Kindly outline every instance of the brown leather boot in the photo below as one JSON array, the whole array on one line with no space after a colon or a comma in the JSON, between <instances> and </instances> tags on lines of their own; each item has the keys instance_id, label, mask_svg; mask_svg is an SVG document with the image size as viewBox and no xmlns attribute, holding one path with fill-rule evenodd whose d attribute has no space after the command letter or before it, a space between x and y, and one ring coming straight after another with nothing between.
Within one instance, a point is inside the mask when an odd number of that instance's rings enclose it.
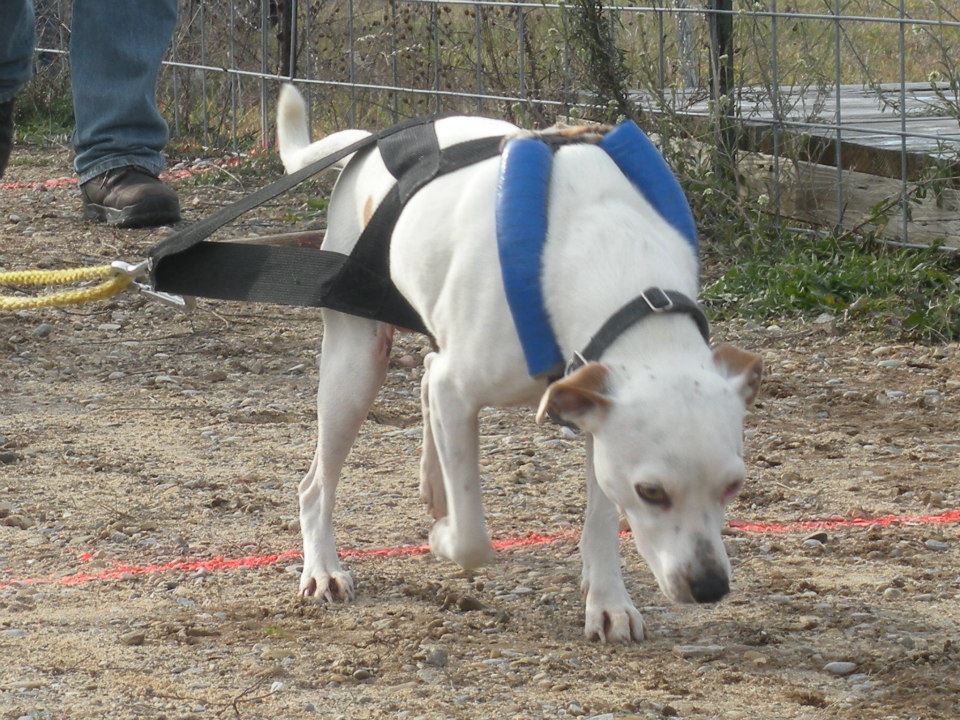
<instances>
[{"instance_id":1,"label":"brown leather boot","mask_svg":"<svg viewBox=\"0 0 960 720\"><path fill-rule=\"evenodd\" d=\"M13 144L13 120L14 102L12 99L8 101L0 104L0 178L2 178L8 163Z\"/></svg>"},{"instance_id":2,"label":"brown leather boot","mask_svg":"<svg viewBox=\"0 0 960 720\"><path fill-rule=\"evenodd\" d=\"M135 166L128 166L107 171L81 185L84 207L84 217L119 227L148 227L169 224L180 220L180 209L176 193L156 177Z\"/></svg>"}]
</instances>

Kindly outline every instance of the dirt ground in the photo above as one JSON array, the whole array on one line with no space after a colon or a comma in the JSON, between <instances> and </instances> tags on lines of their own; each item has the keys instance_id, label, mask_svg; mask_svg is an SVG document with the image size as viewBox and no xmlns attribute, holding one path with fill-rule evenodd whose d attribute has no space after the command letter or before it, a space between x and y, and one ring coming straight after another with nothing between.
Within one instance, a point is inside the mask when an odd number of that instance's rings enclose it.
<instances>
[{"instance_id":1,"label":"dirt ground","mask_svg":"<svg viewBox=\"0 0 960 720\"><path fill-rule=\"evenodd\" d=\"M428 555L358 559L349 563L359 588L356 602L329 606L297 601L297 557L253 569L156 572L70 586L26 582L112 568L222 555L231 558L299 549L296 484L311 462L314 429L315 357L322 329L316 310L201 301L192 316L128 292L108 303L0 316L0 718L556 718L561 717L777 719L960 718L960 545L956 523L830 529L823 543L807 541L809 530L776 534L730 530L727 539L734 568L733 592L714 608L674 607L661 595L628 538L623 541L627 583L647 622L648 640L636 646L603 646L583 639L578 556L573 539L500 553L495 564L470 579ZM763 354L768 369L761 398L747 421L748 485L729 513L736 520L786 522L831 516L933 515L960 507L957 452L960 447L960 347L902 344L827 320L763 326L745 322L717 324L715 336ZM342 549L423 544L431 522L417 499L421 338L409 336L399 340L386 384L349 460L339 494L338 537ZM488 411L482 424L485 495L492 532L499 538L579 529L583 508L582 441L533 424L530 411ZM139 257L164 231L118 231L82 222L75 187L0 191L0 265L2 269L68 266ZM189 220L201 217L257 183L215 171L199 179L176 181ZM290 231L313 222L303 190L230 230L237 235ZM19 147L5 181L66 176L69 157L58 148ZM857 664L851 675L837 676L824 668L835 660Z\"/></svg>"}]
</instances>

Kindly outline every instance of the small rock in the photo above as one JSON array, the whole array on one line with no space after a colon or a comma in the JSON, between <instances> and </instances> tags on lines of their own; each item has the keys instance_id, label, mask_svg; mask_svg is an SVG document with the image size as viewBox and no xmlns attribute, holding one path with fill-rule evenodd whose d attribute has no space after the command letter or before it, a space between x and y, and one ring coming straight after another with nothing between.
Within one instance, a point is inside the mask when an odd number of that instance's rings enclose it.
<instances>
[{"instance_id":1,"label":"small rock","mask_svg":"<svg viewBox=\"0 0 960 720\"><path fill-rule=\"evenodd\" d=\"M275 681L270 688L270 693L273 694L277 693L283 690L285 686L283 682L279 681Z\"/></svg>"},{"instance_id":2,"label":"small rock","mask_svg":"<svg viewBox=\"0 0 960 720\"><path fill-rule=\"evenodd\" d=\"M662 717L679 717L679 711L671 705L667 704L660 709L660 713Z\"/></svg>"},{"instance_id":3,"label":"small rock","mask_svg":"<svg viewBox=\"0 0 960 720\"><path fill-rule=\"evenodd\" d=\"M27 636L27 631L22 629L16 628L11 628L0 631L0 636L17 639L23 638Z\"/></svg>"},{"instance_id":4,"label":"small rock","mask_svg":"<svg viewBox=\"0 0 960 720\"><path fill-rule=\"evenodd\" d=\"M20 215L14 213L8 214L8 222L12 224L16 224L20 223L22 219Z\"/></svg>"},{"instance_id":5,"label":"small rock","mask_svg":"<svg viewBox=\"0 0 960 720\"><path fill-rule=\"evenodd\" d=\"M51 334L53 330L53 326L46 323L42 323L35 327L32 332L32 336L39 338L46 338Z\"/></svg>"},{"instance_id":6,"label":"small rock","mask_svg":"<svg viewBox=\"0 0 960 720\"><path fill-rule=\"evenodd\" d=\"M27 690L32 689L38 689L44 687L43 681L34 679L25 680L14 682L12 686L16 689L23 689Z\"/></svg>"},{"instance_id":7,"label":"small rock","mask_svg":"<svg viewBox=\"0 0 960 720\"><path fill-rule=\"evenodd\" d=\"M828 536L826 532L821 531L812 534L807 537L806 540L814 540L820 543L826 543L828 539Z\"/></svg>"},{"instance_id":8,"label":"small rock","mask_svg":"<svg viewBox=\"0 0 960 720\"><path fill-rule=\"evenodd\" d=\"M24 517L17 515L10 515L1 519L0 520L0 525L19 528L25 530L32 526L32 521Z\"/></svg>"},{"instance_id":9,"label":"small rock","mask_svg":"<svg viewBox=\"0 0 960 720\"><path fill-rule=\"evenodd\" d=\"M887 369L897 369L903 366L904 362L898 359L885 359L887 360L882 360L877 363L879 367Z\"/></svg>"},{"instance_id":10,"label":"small rock","mask_svg":"<svg viewBox=\"0 0 960 720\"><path fill-rule=\"evenodd\" d=\"M714 645L673 645L672 652L676 657L685 658L704 658L713 657L721 654L724 650L724 646Z\"/></svg>"},{"instance_id":11,"label":"small rock","mask_svg":"<svg viewBox=\"0 0 960 720\"><path fill-rule=\"evenodd\" d=\"M123 645L130 646L141 646L144 644L146 637L145 633L141 631L132 631L121 636L120 641Z\"/></svg>"},{"instance_id":12,"label":"small rock","mask_svg":"<svg viewBox=\"0 0 960 720\"><path fill-rule=\"evenodd\" d=\"M808 538L803 541L803 546L809 548L822 548L824 545L824 543L817 539L812 538Z\"/></svg>"},{"instance_id":13,"label":"small rock","mask_svg":"<svg viewBox=\"0 0 960 720\"><path fill-rule=\"evenodd\" d=\"M364 668L360 668L355 671L352 675L353 678L360 681L370 679L373 675L371 670Z\"/></svg>"},{"instance_id":14,"label":"small rock","mask_svg":"<svg viewBox=\"0 0 960 720\"><path fill-rule=\"evenodd\" d=\"M764 654L754 650L747 650L743 655L744 660L758 667L768 665L770 661L769 657Z\"/></svg>"},{"instance_id":15,"label":"small rock","mask_svg":"<svg viewBox=\"0 0 960 720\"><path fill-rule=\"evenodd\" d=\"M883 597L886 599L894 599L902 597L904 593L902 589L894 587L888 587L883 592Z\"/></svg>"},{"instance_id":16,"label":"small rock","mask_svg":"<svg viewBox=\"0 0 960 720\"><path fill-rule=\"evenodd\" d=\"M890 400L898 400L902 399L906 396L906 392L899 390L885 390L885 396Z\"/></svg>"},{"instance_id":17,"label":"small rock","mask_svg":"<svg viewBox=\"0 0 960 720\"><path fill-rule=\"evenodd\" d=\"M102 323L98 325L97 329L102 332L114 332L120 330L121 326L116 323Z\"/></svg>"},{"instance_id":18,"label":"small rock","mask_svg":"<svg viewBox=\"0 0 960 720\"><path fill-rule=\"evenodd\" d=\"M10 464L18 461L23 458L17 453L12 451L0 451L0 464Z\"/></svg>"},{"instance_id":19,"label":"small rock","mask_svg":"<svg viewBox=\"0 0 960 720\"><path fill-rule=\"evenodd\" d=\"M264 650L260 655L261 659L270 660L281 660L288 657L293 657L293 653L289 650L279 647L271 647Z\"/></svg>"},{"instance_id":20,"label":"small rock","mask_svg":"<svg viewBox=\"0 0 960 720\"><path fill-rule=\"evenodd\" d=\"M442 648L433 648L427 655L424 661L426 664L435 667L445 667L448 663L449 659L447 651Z\"/></svg>"},{"instance_id":21,"label":"small rock","mask_svg":"<svg viewBox=\"0 0 960 720\"><path fill-rule=\"evenodd\" d=\"M834 316L831 313L825 312L817 316L814 320L814 324L829 324L834 320Z\"/></svg>"},{"instance_id":22,"label":"small rock","mask_svg":"<svg viewBox=\"0 0 960 720\"><path fill-rule=\"evenodd\" d=\"M945 551L949 549L949 544L945 542L933 539L928 539L924 544L928 549L936 551Z\"/></svg>"},{"instance_id":23,"label":"small rock","mask_svg":"<svg viewBox=\"0 0 960 720\"><path fill-rule=\"evenodd\" d=\"M512 592L516 595L527 595L533 593L533 589L529 587L525 586L517 586Z\"/></svg>"},{"instance_id":24,"label":"small rock","mask_svg":"<svg viewBox=\"0 0 960 720\"><path fill-rule=\"evenodd\" d=\"M844 661L834 661L826 664L823 669L828 673L839 676L847 676L854 672L857 668L857 664L852 662Z\"/></svg>"},{"instance_id":25,"label":"small rock","mask_svg":"<svg viewBox=\"0 0 960 720\"><path fill-rule=\"evenodd\" d=\"M467 612L483 610L485 606L480 600L471 596L461 596L457 602L457 606L461 612Z\"/></svg>"}]
</instances>

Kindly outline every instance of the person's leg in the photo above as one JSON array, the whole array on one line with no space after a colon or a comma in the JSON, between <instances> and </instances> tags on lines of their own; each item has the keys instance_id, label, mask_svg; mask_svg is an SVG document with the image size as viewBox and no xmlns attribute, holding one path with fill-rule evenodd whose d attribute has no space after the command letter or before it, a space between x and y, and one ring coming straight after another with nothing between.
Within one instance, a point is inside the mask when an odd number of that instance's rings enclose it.
<instances>
[{"instance_id":1,"label":"person's leg","mask_svg":"<svg viewBox=\"0 0 960 720\"><path fill-rule=\"evenodd\" d=\"M35 26L33 5L31 0L4 0L0 5L0 178L3 175L12 149L13 133L13 98L31 76L35 38Z\"/></svg>"},{"instance_id":2,"label":"person's leg","mask_svg":"<svg viewBox=\"0 0 960 720\"><path fill-rule=\"evenodd\" d=\"M179 209L174 192L154 179L163 167L162 150L168 139L168 128L156 106L156 85L161 62L176 25L177 0L141 0L137 2L116 2L112 0L74 0L71 41L71 72L76 123L74 142L76 151L75 168L80 178L87 217L125 226L161 224L179 219Z\"/></svg>"},{"instance_id":3,"label":"person's leg","mask_svg":"<svg viewBox=\"0 0 960 720\"><path fill-rule=\"evenodd\" d=\"M74 139L76 154L75 167L83 183L113 168L135 165L157 175L163 167L161 152L168 139L167 125L156 107L156 86L160 65L175 28L177 11L176 0L141 0L137 2L116 2L112 0L74 0L70 52L76 128Z\"/></svg>"}]
</instances>

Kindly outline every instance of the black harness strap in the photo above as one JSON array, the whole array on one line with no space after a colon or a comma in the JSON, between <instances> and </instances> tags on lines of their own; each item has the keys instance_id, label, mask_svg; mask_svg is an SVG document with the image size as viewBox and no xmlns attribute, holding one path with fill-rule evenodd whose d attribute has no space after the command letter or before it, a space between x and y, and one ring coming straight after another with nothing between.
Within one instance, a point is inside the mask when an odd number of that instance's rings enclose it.
<instances>
[{"instance_id":1,"label":"black harness strap","mask_svg":"<svg viewBox=\"0 0 960 720\"><path fill-rule=\"evenodd\" d=\"M575 354L573 359L568 363L565 374L569 374L588 362L599 360L605 351L627 330L650 315L672 313L686 314L693 319L705 342L709 345L710 337L709 323L699 304L684 294L674 290L664 290L658 287L650 287L643 291L640 295L629 302L608 318L582 351Z\"/></svg>"},{"instance_id":2,"label":"black harness strap","mask_svg":"<svg viewBox=\"0 0 960 720\"><path fill-rule=\"evenodd\" d=\"M412 119L362 139L291 174L286 175L214 214L170 236L153 247L148 254L152 260L151 283L154 289L168 293L228 300L257 301L293 305L321 306L351 312L350 301L331 296L332 281L340 275L348 257L334 252L265 245L204 242L214 232L246 212L257 207L351 155L408 129L426 125L432 129L435 117ZM401 307L395 312L388 309L383 321L422 330L422 323L413 311ZM364 272L354 272L367 284L376 283L376 279L363 278Z\"/></svg>"},{"instance_id":3,"label":"black harness strap","mask_svg":"<svg viewBox=\"0 0 960 720\"><path fill-rule=\"evenodd\" d=\"M415 137L427 128L416 128L417 133L407 133L408 146L379 147L385 163L391 173L399 172L398 181L381 202L363 231L337 277L332 279L329 293L324 299L323 306L334 307L334 302L341 303L339 309L360 316L386 320L389 315L399 315L408 321L389 321L399 326L427 333L423 321L393 284L389 269L390 244L395 225L407 200L426 184L437 177L498 155L502 138L498 136L463 142L440 150L433 133L433 151L425 138Z\"/></svg>"},{"instance_id":4,"label":"black harness strap","mask_svg":"<svg viewBox=\"0 0 960 720\"><path fill-rule=\"evenodd\" d=\"M246 212L259 206L324 170L329 168L346 157L364 148L371 147L382 139L411 127L434 123L435 117L414 118L357 141L328 156L314 162L291 174L284 176L216 213L173 234L156 245L149 251L149 255L154 261L154 268L158 267L163 258L186 250L209 237L217 230Z\"/></svg>"},{"instance_id":5,"label":"black harness strap","mask_svg":"<svg viewBox=\"0 0 960 720\"><path fill-rule=\"evenodd\" d=\"M395 222L406 201L434 177L499 154L500 137L465 142L440 151L434 128L435 117L411 119L360 140L262 188L231 205L159 242L149 253L152 263L151 278L153 289L167 293L220 299L319 307L325 307L427 333L421 318L395 288L389 276L389 244ZM274 198L352 154L371 149L376 143L387 167L398 182L378 208L350 256L330 251L268 245L205 242L212 234L232 220Z\"/></svg>"}]
</instances>

